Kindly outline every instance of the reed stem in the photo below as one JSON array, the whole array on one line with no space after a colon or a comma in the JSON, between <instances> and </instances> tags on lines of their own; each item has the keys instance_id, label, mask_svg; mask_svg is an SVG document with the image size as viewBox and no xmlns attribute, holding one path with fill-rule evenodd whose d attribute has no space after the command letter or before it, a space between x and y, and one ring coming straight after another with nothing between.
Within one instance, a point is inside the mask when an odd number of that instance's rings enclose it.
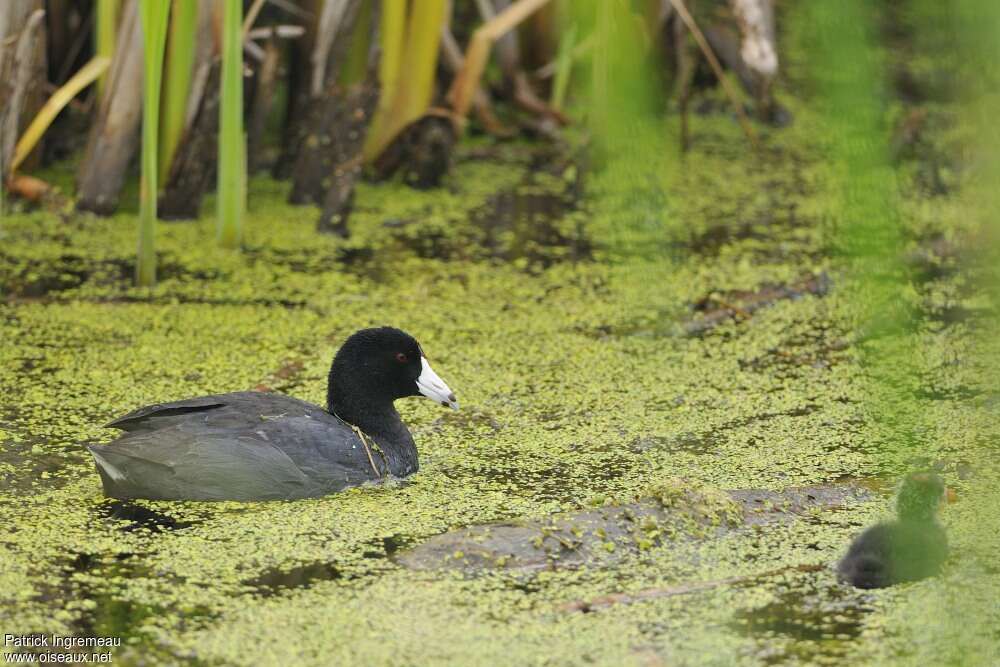
<instances>
[{"instance_id":1,"label":"reed stem","mask_svg":"<svg viewBox=\"0 0 1000 667\"><path fill-rule=\"evenodd\" d=\"M95 11L96 15L95 26L95 55L112 59L117 40L117 32L120 4L120 0L97 0ZM99 96L103 96L106 79L106 72L98 80L97 84Z\"/></svg>"},{"instance_id":2,"label":"reed stem","mask_svg":"<svg viewBox=\"0 0 1000 667\"><path fill-rule=\"evenodd\" d=\"M170 8L168 3L146 1L139 4L143 37L144 78L143 85L143 114L141 160L139 239L135 279L137 285L147 287L154 285L156 280L155 236L157 196L157 152L160 97L165 40Z\"/></svg>"},{"instance_id":3,"label":"reed stem","mask_svg":"<svg viewBox=\"0 0 1000 667\"><path fill-rule=\"evenodd\" d=\"M242 241L242 220L245 203L245 142L243 126L242 0L224 0L220 129L217 190L218 210L217 232L220 244L227 248L238 248Z\"/></svg>"},{"instance_id":4,"label":"reed stem","mask_svg":"<svg viewBox=\"0 0 1000 667\"><path fill-rule=\"evenodd\" d=\"M198 0L173 0L172 11L167 40L167 53L162 94L159 157L159 178L158 183L161 187L166 181L173 157L185 128L188 98L197 46Z\"/></svg>"},{"instance_id":5,"label":"reed stem","mask_svg":"<svg viewBox=\"0 0 1000 667\"><path fill-rule=\"evenodd\" d=\"M411 7L404 34L399 25L406 19L400 15L402 2L389 0L383 8L382 35L383 58L386 62L380 69L382 80L382 96L391 96L384 105L380 103L364 147L364 158L370 160L378 156L406 126L418 119L427 111L433 95L442 24L445 20L446 0L422 0ZM407 76L400 77L404 52L407 60Z\"/></svg>"}]
</instances>

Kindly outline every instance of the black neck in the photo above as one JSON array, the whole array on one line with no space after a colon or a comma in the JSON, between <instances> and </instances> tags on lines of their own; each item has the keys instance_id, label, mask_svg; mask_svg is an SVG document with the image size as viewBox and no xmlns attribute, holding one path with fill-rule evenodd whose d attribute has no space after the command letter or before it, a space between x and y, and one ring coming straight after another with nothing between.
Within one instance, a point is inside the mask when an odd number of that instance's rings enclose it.
<instances>
[{"instance_id":1,"label":"black neck","mask_svg":"<svg viewBox=\"0 0 1000 667\"><path fill-rule=\"evenodd\" d=\"M352 425L356 426L369 435L375 437L383 437L395 433L402 424L401 418L391 402L367 400L364 396L342 392L334 392L332 386L327 401L327 410Z\"/></svg>"},{"instance_id":2,"label":"black neck","mask_svg":"<svg viewBox=\"0 0 1000 667\"><path fill-rule=\"evenodd\" d=\"M355 385L350 387L341 386L335 374L331 373L328 390L327 403L327 410L349 424L357 427L370 437L382 448L389 464L390 472L399 476L410 474L417 469L417 451L411 435L391 400L379 399L376 391L366 391L364 386Z\"/></svg>"}]
</instances>

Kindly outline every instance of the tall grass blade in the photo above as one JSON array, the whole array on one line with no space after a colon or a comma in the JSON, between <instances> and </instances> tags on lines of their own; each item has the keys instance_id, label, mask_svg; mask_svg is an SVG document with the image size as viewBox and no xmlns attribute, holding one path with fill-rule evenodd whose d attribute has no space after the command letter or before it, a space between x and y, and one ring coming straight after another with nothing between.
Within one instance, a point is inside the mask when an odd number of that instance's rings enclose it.
<instances>
[{"instance_id":1,"label":"tall grass blade","mask_svg":"<svg viewBox=\"0 0 1000 667\"><path fill-rule=\"evenodd\" d=\"M399 57L395 92L383 89L382 94L392 94L392 100L389 108L373 127L364 150L366 159L379 155L406 126L421 117L429 107L433 92L440 41L441 27L445 19L446 0L423 0L412 5L406 28L405 45ZM403 57L407 64L406 77L400 76ZM383 39L383 47L396 48L395 44L387 45ZM382 11L392 10L391 4Z\"/></svg>"},{"instance_id":2,"label":"tall grass blade","mask_svg":"<svg viewBox=\"0 0 1000 667\"><path fill-rule=\"evenodd\" d=\"M173 0L167 43L167 51L161 109L159 159L159 186L165 183L174 154L183 133L187 112L187 105L197 47L198 0Z\"/></svg>"},{"instance_id":3,"label":"tall grass blade","mask_svg":"<svg viewBox=\"0 0 1000 667\"><path fill-rule=\"evenodd\" d=\"M405 57L410 64L408 75L401 80L398 95L399 121L402 127L418 119L428 108L433 95L440 40L440 30L445 18L446 0L426 0L419 3L415 3L410 14L407 36Z\"/></svg>"},{"instance_id":4,"label":"tall grass blade","mask_svg":"<svg viewBox=\"0 0 1000 667\"><path fill-rule=\"evenodd\" d=\"M120 4L121 0L97 0L95 10L96 14L95 25L95 55L108 58L112 57L117 41L117 33ZM98 80L98 95L103 95L106 77L102 75Z\"/></svg>"},{"instance_id":5,"label":"tall grass blade","mask_svg":"<svg viewBox=\"0 0 1000 667\"><path fill-rule=\"evenodd\" d=\"M142 137L139 233L138 255L136 269L136 283L140 286L152 286L156 279L155 236L157 193L157 152L160 96L165 40L170 7L169 3L156 0L146 0L140 3L140 18L143 32L144 72L143 88L144 92Z\"/></svg>"},{"instance_id":6,"label":"tall grass blade","mask_svg":"<svg viewBox=\"0 0 1000 667\"><path fill-rule=\"evenodd\" d=\"M573 65L573 55L576 44L577 26L574 22L561 35L557 57L557 63L550 101L552 107L561 111L565 105L565 101Z\"/></svg>"},{"instance_id":7,"label":"tall grass blade","mask_svg":"<svg viewBox=\"0 0 1000 667\"><path fill-rule=\"evenodd\" d=\"M381 8L379 38L381 53L378 67L379 81L381 89L377 108L366 138L363 153L365 160L373 160L384 147L384 139L395 100L406 37L406 20L407 0L384 0Z\"/></svg>"},{"instance_id":8,"label":"tall grass blade","mask_svg":"<svg viewBox=\"0 0 1000 667\"><path fill-rule=\"evenodd\" d=\"M382 53L379 63L379 75L381 85L395 92L402 64L405 31L407 0L383 0L380 17L380 29Z\"/></svg>"},{"instance_id":9,"label":"tall grass blade","mask_svg":"<svg viewBox=\"0 0 1000 667\"><path fill-rule=\"evenodd\" d=\"M224 0L222 67L220 118L219 162L217 185L218 215L217 227L219 243L225 248L236 248L242 243L242 218L245 202L245 141L243 131L242 30L242 0Z\"/></svg>"}]
</instances>

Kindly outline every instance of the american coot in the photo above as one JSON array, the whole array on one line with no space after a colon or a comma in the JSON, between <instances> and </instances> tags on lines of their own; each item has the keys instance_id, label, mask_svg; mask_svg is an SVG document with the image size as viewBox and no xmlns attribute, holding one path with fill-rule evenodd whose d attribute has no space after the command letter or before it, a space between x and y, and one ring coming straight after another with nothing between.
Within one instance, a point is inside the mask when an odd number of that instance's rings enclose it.
<instances>
[{"instance_id":1,"label":"american coot","mask_svg":"<svg viewBox=\"0 0 1000 667\"><path fill-rule=\"evenodd\" d=\"M872 526L856 538L838 565L838 573L841 580L863 589L881 588L904 582L919 580L937 574L940 570L948 554L947 538L943 528L936 522L935 515L946 490L942 479L935 473L912 473L903 480L897 499L898 520Z\"/></svg>"},{"instance_id":2,"label":"american coot","mask_svg":"<svg viewBox=\"0 0 1000 667\"><path fill-rule=\"evenodd\" d=\"M327 409L286 396L259 392L240 392L208 396L143 407L106 425L126 432L110 444L89 446L108 496L118 498L217 500L259 500L316 497L389 475L404 477L418 470L418 455L413 439L393 404L396 399L420 394L458 410L456 396L431 368L416 340L401 330L385 327L361 330L348 338L335 356L328 378Z\"/></svg>"}]
</instances>

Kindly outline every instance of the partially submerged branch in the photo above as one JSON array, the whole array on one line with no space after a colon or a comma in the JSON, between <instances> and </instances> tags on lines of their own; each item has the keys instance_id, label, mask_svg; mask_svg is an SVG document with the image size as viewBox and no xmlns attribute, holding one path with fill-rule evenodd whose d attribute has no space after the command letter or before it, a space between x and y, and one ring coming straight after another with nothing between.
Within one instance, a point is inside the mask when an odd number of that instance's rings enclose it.
<instances>
[{"instance_id":1,"label":"partially submerged branch","mask_svg":"<svg viewBox=\"0 0 1000 667\"><path fill-rule=\"evenodd\" d=\"M472 106L477 118L485 131L497 137L506 138L515 135L516 131L503 125L493 111L489 93L479 84L474 94ZM462 69L463 58L460 48L450 30L447 26L442 28L441 40L442 54L445 65L456 75Z\"/></svg>"},{"instance_id":2,"label":"partially submerged branch","mask_svg":"<svg viewBox=\"0 0 1000 667\"><path fill-rule=\"evenodd\" d=\"M703 54L729 98L742 128L749 141L756 148L760 146L755 132L739 100L738 94L733 88L715 54L708 43L704 35L685 5L683 0L670 0L672 6L691 33Z\"/></svg>"},{"instance_id":3,"label":"partially submerged branch","mask_svg":"<svg viewBox=\"0 0 1000 667\"><path fill-rule=\"evenodd\" d=\"M457 74L447 95L448 100L454 112L454 120L458 131L462 130L489 56L490 51L494 43L536 11L546 4L549 0L517 0L502 12L476 30L468 47L461 70Z\"/></svg>"},{"instance_id":4,"label":"partially submerged branch","mask_svg":"<svg viewBox=\"0 0 1000 667\"><path fill-rule=\"evenodd\" d=\"M62 86L55 91L19 138L8 168L9 174L14 172L38 143L57 115L86 87L95 81L110 66L110 59L102 56L95 56L90 62L79 70Z\"/></svg>"}]
</instances>

